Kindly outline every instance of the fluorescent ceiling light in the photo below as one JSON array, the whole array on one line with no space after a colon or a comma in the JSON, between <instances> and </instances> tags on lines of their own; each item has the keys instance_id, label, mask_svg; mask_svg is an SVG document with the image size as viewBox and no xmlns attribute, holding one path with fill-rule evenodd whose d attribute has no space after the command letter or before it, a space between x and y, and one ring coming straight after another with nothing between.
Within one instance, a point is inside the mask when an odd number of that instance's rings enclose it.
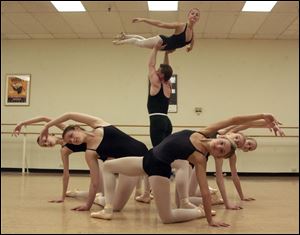
<instances>
[{"instance_id":1,"label":"fluorescent ceiling light","mask_svg":"<svg viewBox=\"0 0 300 235\"><path fill-rule=\"evenodd\" d=\"M255 12L270 12L274 6L277 2L278 1L246 1L246 2L242 10L242 11Z\"/></svg>"},{"instance_id":2,"label":"fluorescent ceiling light","mask_svg":"<svg viewBox=\"0 0 300 235\"><path fill-rule=\"evenodd\" d=\"M51 1L51 2L55 7L58 11L63 12L79 12L86 11L84 7L80 1Z\"/></svg>"},{"instance_id":3,"label":"fluorescent ceiling light","mask_svg":"<svg viewBox=\"0 0 300 235\"><path fill-rule=\"evenodd\" d=\"M178 9L178 1L148 1L148 7L149 11L177 11Z\"/></svg>"}]
</instances>

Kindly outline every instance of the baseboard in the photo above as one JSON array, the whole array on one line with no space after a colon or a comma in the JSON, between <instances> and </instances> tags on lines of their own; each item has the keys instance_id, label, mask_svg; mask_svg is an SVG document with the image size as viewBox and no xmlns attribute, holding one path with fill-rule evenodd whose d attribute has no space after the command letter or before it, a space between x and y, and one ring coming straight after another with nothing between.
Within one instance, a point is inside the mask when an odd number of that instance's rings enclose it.
<instances>
[{"instance_id":1,"label":"baseboard","mask_svg":"<svg viewBox=\"0 0 300 235\"><path fill-rule=\"evenodd\" d=\"M295 176L299 177L299 172L238 172L239 176L276 176L274 177L283 176ZM45 169L33 168L29 168L29 172L32 173L63 173L63 170L61 169ZM1 168L1 172L22 172L22 169L20 168ZM70 173L73 174L89 174L89 170L70 170ZM207 172L207 175L210 176L214 176L215 174L215 172ZM223 175L226 176L231 176L231 173L229 172L224 172Z\"/></svg>"}]
</instances>

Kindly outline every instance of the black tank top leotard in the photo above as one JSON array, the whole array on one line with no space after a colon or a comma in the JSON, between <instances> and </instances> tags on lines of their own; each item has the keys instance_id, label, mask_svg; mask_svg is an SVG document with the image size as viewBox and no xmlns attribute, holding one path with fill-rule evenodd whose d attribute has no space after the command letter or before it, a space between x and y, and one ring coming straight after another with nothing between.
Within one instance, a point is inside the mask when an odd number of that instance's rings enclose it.
<instances>
[{"instance_id":1,"label":"black tank top leotard","mask_svg":"<svg viewBox=\"0 0 300 235\"><path fill-rule=\"evenodd\" d=\"M183 130L166 137L160 144L154 148L153 149L153 155L158 159L163 162L167 164L171 164L174 161L178 159L185 160L195 151L199 152L205 156L206 154L203 153L195 148L193 144L191 143L190 138L191 135L197 131L187 130Z\"/></svg>"},{"instance_id":2,"label":"black tank top leotard","mask_svg":"<svg viewBox=\"0 0 300 235\"><path fill-rule=\"evenodd\" d=\"M161 83L161 88L157 94L153 96L150 95L150 90L149 92L147 104L148 113L150 114L153 113L162 113L167 114L169 105L169 98L164 95L163 86Z\"/></svg>"},{"instance_id":3,"label":"black tank top leotard","mask_svg":"<svg viewBox=\"0 0 300 235\"><path fill-rule=\"evenodd\" d=\"M166 45L164 49L162 49L163 51L172 50L179 48L181 48L188 44L190 44L193 38L192 36L192 39L190 41L186 42L186 35L187 23L184 30L182 33L176 35L176 34L171 35L173 36L167 37L163 35L159 35L163 41L163 42L162 46Z\"/></svg>"},{"instance_id":4,"label":"black tank top leotard","mask_svg":"<svg viewBox=\"0 0 300 235\"><path fill-rule=\"evenodd\" d=\"M143 168L149 177L150 176L156 175L165 177L170 178L171 174L171 163L178 159L187 160L190 155L196 151L200 153L206 157L207 154L205 154L195 148L193 144L191 143L190 138L191 135L197 131L190 130L184 130L173 134L167 137L158 145L146 153L143 159Z\"/></svg>"},{"instance_id":5,"label":"black tank top leotard","mask_svg":"<svg viewBox=\"0 0 300 235\"><path fill-rule=\"evenodd\" d=\"M97 149L92 149L86 148L89 150L96 151L100 159L104 161L109 157L118 158L129 156L143 156L148 150L145 144L137 140L126 134L111 124L110 126L103 126L105 127L100 126L95 128L95 129L99 128L103 128L103 138Z\"/></svg>"},{"instance_id":6,"label":"black tank top leotard","mask_svg":"<svg viewBox=\"0 0 300 235\"><path fill-rule=\"evenodd\" d=\"M86 143L83 143L79 145L77 145L66 143L68 144L66 144L61 147L66 147L72 151L73 152L85 152L86 150Z\"/></svg>"}]
</instances>

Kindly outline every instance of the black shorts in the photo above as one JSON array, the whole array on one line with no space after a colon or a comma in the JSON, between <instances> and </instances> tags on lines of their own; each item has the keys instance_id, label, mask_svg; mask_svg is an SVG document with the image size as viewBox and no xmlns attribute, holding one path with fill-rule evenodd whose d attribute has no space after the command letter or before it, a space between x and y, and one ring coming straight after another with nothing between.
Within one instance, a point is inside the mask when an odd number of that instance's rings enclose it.
<instances>
[{"instance_id":1,"label":"black shorts","mask_svg":"<svg viewBox=\"0 0 300 235\"><path fill-rule=\"evenodd\" d=\"M145 172L146 172L148 176L154 176L154 175L170 178L172 174L172 169L170 165L163 162L156 158L153 154L153 150L151 149L144 155L143 160L143 168Z\"/></svg>"}]
</instances>

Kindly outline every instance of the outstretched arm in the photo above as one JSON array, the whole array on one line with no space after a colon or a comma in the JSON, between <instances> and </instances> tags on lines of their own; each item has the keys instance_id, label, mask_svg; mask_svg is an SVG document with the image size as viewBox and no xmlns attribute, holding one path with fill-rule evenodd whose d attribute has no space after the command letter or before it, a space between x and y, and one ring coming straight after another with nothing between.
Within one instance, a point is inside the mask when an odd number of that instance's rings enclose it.
<instances>
[{"instance_id":1,"label":"outstretched arm","mask_svg":"<svg viewBox=\"0 0 300 235\"><path fill-rule=\"evenodd\" d=\"M48 133L48 129L53 126L64 122L70 120L71 120L89 125L90 127L95 128L98 126L108 125L108 123L97 117L81 113L72 112L68 112L57 118L51 121L46 124L41 132L40 136L42 139L43 140L47 139Z\"/></svg>"},{"instance_id":2,"label":"outstretched arm","mask_svg":"<svg viewBox=\"0 0 300 235\"><path fill-rule=\"evenodd\" d=\"M153 86L159 87L160 85L160 81L158 75L157 76L155 65L156 67L156 61L157 53L161 45L162 44L158 44L152 49L148 64L148 77L152 87Z\"/></svg>"},{"instance_id":3,"label":"outstretched arm","mask_svg":"<svg viewBox=\"0 0 300 235\"><path fill-rule=\"evenodd\" d=\"M64 169L63 170L63 178L62 176L63 187L61 199L55 200L50 200L49 202L55 203L59 203L64 202L66 196L67 188L68 190L69 176L69 156L73 151L70 150L70 149L63 147L61 149L61 157L63 164Z\"/></svg>"},{"instance_id":4,"label":"outstretched arm","mask_svg":"<svg viewBox=\"0 0 300 235\"><path fill-rule=\"evenodd\" d=\"M195 170L198 183L199 183L199 187L201 192L205 214L207 221L210 226L218 226L216 227L223 226L229 226L228 224L221 222L214 221L211 214L211 197L210 193L206 176L206 160L203 158L198 158L194 157L194 158L190 160L194 161L192 162L195 166Z\"/></svg>"},{"instance_id":5,"label":"outstretched arm","mask_svg":"<svg viewBox=\"0 0 300 235\"><path fill-rule=\"evenodd\" d=\"M226 193L224 181L222 168L223 164L223 159L219 159L215 158L216 174L216 181L219 189L226 208L227 209L236 210L241 209L243 208L239 206L231 203L228 198Z\"/></svg>"},{"instance_id":6,"label":"outstretched arm","mask_svg":"<svg viewBox=\"0 0 300 235\"><path fill-rule=\"evenodd\" d=\"M50 122L52 119L48 117L44 116L40 116L27 120L23 121L17 124L17 125L14 130L12 135L17 136L20 134L22 127L27 125L32 124L43 122ZM61 123L55 125L62 130L65 128L65 125Z\"/></svg>"},{"instance_id":7,"label":"outstretched arm","mask_svg":"<svg viewBox=\"0 0 300 235\"><path fill-rule=\"evenodd\" d=\"M71 210L84 211L90 210L91 207L94 201L96 194L98 190L100 179L100 172L97 158L97 154L94 153L96 152L90 151L86 151L86 153L85 158L90 170L90 179L91 177L89 192L88 198L85 204L80 206L77 206Z\"/></svg>"},{"instance_id":8,"label":"outstretched arm","mask_svg":"<svg viewBox=\"0 0 300 235\"><path fill-rule=\"evenodd\" d=\"M214 133L221 129L234 125L240 125L257 120L263 119L264 120L269 124L276 124L274 125L280 124L275 118L272 114L255 114L257 115L252 115L238 116L234 117L212 124L201 130L203 132L206 134Z\"/></svg>"},{"instance_id":9,"label":"outstretched arm","mask_svg":"<svg viewBox=\"0 0 300 235\"><path fill-rule=\"evenodd\" d=\"M145 18L135 18L131 21L134 23L136 23L143 22L157 27L169 29L176 29L176 28L181 26L182 23L175 22L171 23L164 22L157 20Z\"/></svg>"},{"instance_id":10,"label":"outstretched arm","mask_svg":"<svg viewBox=\"0 0 300 235\"><path fill-rule=\"evenodd\" d=\"M245 201L249 201L254 200L256 199L250 197L246 197L244 196L238 175L236 167L236 155L234 154L230 159L229 157L229 161L231 172L231 177L238 193L241 200Z\"/></svg>"},{"instance_id":11,"label":"outstretched arm","mask_svg":"<svg viewBox=\"0 0 300 235\"><path fill-rule=\"evenodd\" d=\"M189 45L188 44L186 48L187 52L189 52L193 49L194 43L194 37Z\"/></svg>"},{"instance_id":12,"label":"outstretched arm","mask_svg":"<svg viewBox=\"0 0 300 235\"><path fill-rule=\"evenodd\" d=\"M168 57L169 54L174 52L175 50L176 49L173 50L165 51L164 59L163 64L167 64L167 65L171 64L169 62L169 55Z\"/></svg>"},{"instance_id":13,"label":"outstretched arm","mask_svg":"<svg viewBox=\"0 0 300 235\"><path fill-rule=\"evenodd\" d=\"M269 129L271 132L274 131L274 133L277 137L277 135L281 136L285 136L284 132L283 131L279 126L278 124L270 123L268 123L264 120L258 120L260 121L255 121L247 123L243 125L234 126L230 131L235 133L239 131L245 130L249 128L269 128Z\"/></svg>"}]
</instances>

